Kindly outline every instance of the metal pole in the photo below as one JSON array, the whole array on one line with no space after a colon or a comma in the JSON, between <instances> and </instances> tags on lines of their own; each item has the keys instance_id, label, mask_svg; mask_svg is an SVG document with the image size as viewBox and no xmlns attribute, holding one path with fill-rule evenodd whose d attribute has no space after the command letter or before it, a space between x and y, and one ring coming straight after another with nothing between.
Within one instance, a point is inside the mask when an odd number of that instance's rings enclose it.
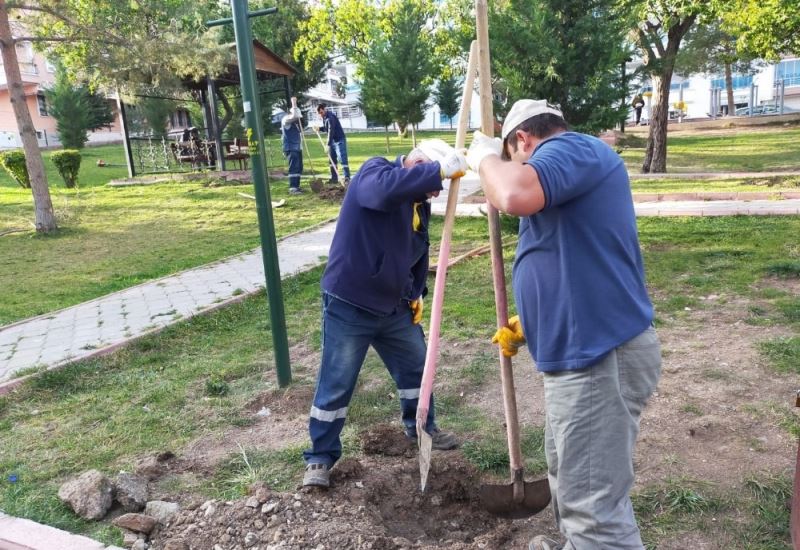
<instances>
[{"instance_id":1,"label":"metal pole","mask_svg":"<svg viewBox=\"0 0 800 550\"><path fill-rule=\"evenodd\" d=\"M225 158L225 151L222 142L221 130L219 127L219 119L217 107L217 98L215 81L208 75L207 90L205 95L209 113L210 127L217 154L216 162L218 171L225 171L226 167Z\"/></svg>"},{"instance_id":2,"label":"metal pole","mask_svg":"<svg viewBox=\"0 0 800 550\"><path fill-rule=\"evenodd\" d=\"M255 194L268 299L278 382L280 387L284 387L291 383L291 374L282 290L270 196L268 187L263 134L258 90L256 84L254 56L247 7L247 0L231 0L231 4L242 92L242 97Z\"/></svg>"},{"instance_id":3,"label":"metal pole","mask_svg":"<svg viewBox=\"0 0 800 550\"><path fill-rule=\"evenodd\" d=\"M780 114L782 115L784 114L785 96L785 79L781 79L780 84Z\"/></svg>"},{"instance_id":4,"label":"metal pole","mask_svg":"<svg viewBox=\"0 0 800 550\"><path fill-rule=\"evenodd\" d=\"M276 13L278 11L276 7L266 8L246 13L245 17L249 18ZM224 18L210 21L206 22L206 27L211 27L218 26L230 23L234 21L235 15L234 18Z\"/></svg>"},{"instance_id":5,"label":"metal pole","mask_svg":"<svg viewBox=\"0 0 800 550\"><path fill-rule=\"evenodd\" d=\"M131 148L130 139L127 122L126 121L126 111L119 90L117 92L117 104L120 121L120 125L123 135L123 143L129 178L133 178L136 174Z\"/></svg>"},{"instance_id":6,"label":"metal pole","mask_svg":"<svg viewBox=\"0 0 800 550\"><path fill-rule=\"evenodd\" d=\"M750 88L749 101L748 112L748 116L751 117L753 116L754 99L755 93L755 86L753 82L751 82Z\"/></svg>"}]
</instances>

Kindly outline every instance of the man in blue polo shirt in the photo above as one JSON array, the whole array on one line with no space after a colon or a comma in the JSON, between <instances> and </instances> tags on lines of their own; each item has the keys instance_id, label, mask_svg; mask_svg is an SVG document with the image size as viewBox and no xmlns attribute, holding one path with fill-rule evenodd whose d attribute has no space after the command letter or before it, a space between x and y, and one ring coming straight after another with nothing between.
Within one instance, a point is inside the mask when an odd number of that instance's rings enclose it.
<instances>
[{"instance_id":1,"label":"man in blue polo shirt","mask_svg":"<svg viewBox=\"0 0 800 550\"><path fill-rule=\"evenodd\" d=\"M509 357L527 340L538 370L543 372L546 416L545 445L554 514L565 542L538 536L531 541L530 550L603 550L644 549L629 497L634 480L633 453L641 413L660 376L660 346L653 324L653 309L647 293L628 174L620 157L602 141L590 136L569 131L561 111L542 100L520 100L514 104L502 126L502 142L476 133L467 158L472 169L479 171L487 200L499 210L520 217L519 239L513 271L514 296L519 314L495 334L494 340Z\"/></svg>"},{"instance_id":2,"label":"man in blue polo shirt","mask_svg":"<svg viewBox=\"0 0 800 550\"><path fill-rule=\"evenodd\" d=\"M416 441L416 412L427 347L420 322L428 268L430 197L438 195L445 179L462 176L466 169L466 158L441 140L425 140L406 156L400 156L393 162L381 157L371 158L361 167L346 191L321 284L323 292L322 336L322 358L309 419L309 430L312 447L303 454L306 466L303 486L329 486L329 471L342 454L340 436L360 369L370 345L376 350L396 383L406 436ZM432 435L434 449L446 450L458 446L455 436L438 430L435 421L434 403L432 399L425 429Z\"/></svg>"},{"instance_id":3,"label":"man in blue polo shirt","mask_svg":"<svg viewBox=\"0 0 800 550\"><path fill-rule=\"evenodd\" d=\"M317 111L323 120L323 126L322 130L327 133L327 141L326 150L331 162L331 183L337 183L339 180L339 173L336 167L339 161L341 161L344 179L342 183L346 186L350 181L350 171L348 163L348 158L346 138L341 124L338 118L333 112L328 110L326 104L321 104L317 106Z\"/></svg>"}]
</instances>

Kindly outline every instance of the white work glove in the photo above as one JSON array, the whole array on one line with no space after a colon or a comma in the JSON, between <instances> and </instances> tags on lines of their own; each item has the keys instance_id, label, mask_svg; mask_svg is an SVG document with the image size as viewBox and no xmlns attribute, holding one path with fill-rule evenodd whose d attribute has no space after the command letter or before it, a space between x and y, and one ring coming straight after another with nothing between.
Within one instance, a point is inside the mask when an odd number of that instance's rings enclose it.
<instances>
[{"instance_id":1,"label":"white work glove","mask_svg":"<svg viewBox=\"0 0 800 550\"><path fill-rule=\"evenodd\" d=\"M466 156L467 163L473 171L478 172L481 163L487 156L492 155L501 156L502 152L502 141L498 138L491 138L479 131L473 132L473 139Z\"/></svg>"},{"instance_id":2,"label":"white work glove","mask_svg":"<svg viewBox=\"0 0 800 550\"><path fill-rule=\"evenodd\" d=\"M442 179L450 179L463 177L466 173L467 169L467 161L463 153L454 150L446 155L440 162L440 174Z\"/></svg>"}]
</instances>

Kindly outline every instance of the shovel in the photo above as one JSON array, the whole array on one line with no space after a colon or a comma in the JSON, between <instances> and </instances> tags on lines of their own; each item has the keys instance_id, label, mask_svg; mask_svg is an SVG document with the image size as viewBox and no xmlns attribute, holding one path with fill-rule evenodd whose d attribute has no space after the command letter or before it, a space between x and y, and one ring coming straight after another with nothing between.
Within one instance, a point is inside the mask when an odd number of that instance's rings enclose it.
<instances>
[{"instance_id":1,"label":"shovel","mask_svg":"<svg viewBox=\"0 0 800 550\"><path fill-rule=\"evenodd\" d=\"M331 156L329 152L326 153L331 167L334 171L336 175L337 179L339 179L339 174L338 169ZM324 151L327 151L327 146L323 140L319 132L316 127L312 127L318 138Z\"/></svg>"},{"instance_id":2,"label":"shovel","mask_svg":"<svg viewBox=\"0 0 800 550\"><path fill-rule=\"evenodd\" d=\"M431 312L429 336L425 363L418 402L416 421L419 452L420 480L421 491L425 491L430 465L432 446L432 438L425 430L438 354L440 324L451 239L460 182L460 178L454 178L451 182L448 193L445 215L436 273ZM471 47L461 106L459 122L456 137L456 150L464 148L477 64L477 43L473 41Z\"/></svg>"},{"instance_id":3,"label":"shovel","mask_svg":"<svg viewBox=\"0 0 800 550\"><path fill-rule=\"evenodd\" d=\"M531 516L546 508L550 501L551 496L547 479L530 482L524 481L524 471L521 453L517 411L511 359L503 354L499 352L511 475L511 483L507 485L482 485L479 489L480 500L487 511L497 516L510 519L518 519ZM476 23L479 60L481 111L482 132L491 137L494 133L489 55L487 0L476 0ZM508 311L499 212L487 201L487 207L497 324L498 328L508 325Z\"/></svg>"}]
</instances>

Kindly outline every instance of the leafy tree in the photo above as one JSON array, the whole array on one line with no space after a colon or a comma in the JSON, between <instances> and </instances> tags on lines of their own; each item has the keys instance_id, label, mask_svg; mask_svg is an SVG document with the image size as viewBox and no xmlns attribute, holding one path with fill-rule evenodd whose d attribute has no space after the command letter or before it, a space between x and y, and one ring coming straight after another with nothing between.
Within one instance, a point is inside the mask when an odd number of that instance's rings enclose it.
<instances>
[{"instance_id":1,"label":"leafy tree","mask_svg":"<svg viewBox=\"0 0 800 550\"><path fill-rule=\"evenodd\" d=\"M737 39L723 29L719 20L715 20L705 25L695 25L687 34L683 46L680 50L676 62L676 70L683 74L692 74L697 73L714 74L723 73L725 77L727 98L727 103L729 107L729 115L735 114L732 73L747 74L754 73L755 61L749 54L737 52Z\"/></svg>"},{"instance_id":2,"label":"leafy tree","mask_svg":"<svg viewBox=\"0 0 800 550\"><path fill-rule=\"evenodd\" d=\"M438 88L434 93L435 100L442 114L448 117L450 121L450 128L453 128L452 119L458 112L460 95L459 91L458 80L454 77L447 77L439 80Z\"/></svg>"},{"instance_id":3,"label":"leafy tree","mask_svg":"<svg viewBox=\"0 0 800 550\"><path fill-rule=\"evenodd\" d=\"M381 63L379 52L383 52L385 48L384 44L376 43L373 47L374 54L364 70L363 81L361 85L360 104L367 118L371 122L379 124L384 127L386 142L386 152L390 153L388 127L394 120L390 96L391 94L387 87L393 84L382 78Z\"/></svg>"},{"instance_id":4,"label":"leafy tree","mask_svg":"<svg viewBox=\"0 0 800 550\"><path fill-rule=\"evenodd\" d=\"M373 53L374 58L370 65L374 73L373 77L380 79L389 105L400 132L404 134L408 126L416 124L423 120L435 68L431 53L432 49L432 35L426 25L433 12L432 4L427 0L396 0L387 7L387 17L393 24L391 28L385 31L386 38L379 42Z\"/></svg>"},{"instance_id":5,"label":"leafy tree","mask_svg":"<svg viewBox=\"0 0 800 550\"><path fill-rule=\"evenodd\" d=\"M114 119L113 114L105 98L99 95L91 93L86 86L77 86L72 83L63 68L59 68L53 85L45 91L50 113L55 119L60 139L66 149L82 149L88 139L88 132L111 124Z\"/></svg>"},{"instance_id":6,"label":"leafy tree","mask_svg":"<svg viewBox=\"0 0 800 550\"><path fill-rule=\"evenodd\" d=\"M141 86L148 89L172 87L182 78L200 77L221 72L232 57L230 47L220 43L220 29L206 29L205 21L219 14L222 8L217 0L199 0L192 2L181 0L132 0L123 2L112 0L20 0L14 4L20 11L23 22L50 57L60 59L75 81L88 82L94 87L102 85L127 91L139 91Z\"/></svg>"},{"instance_id":7,"label":"leafy tree","mask_svg":"<svg viewBox=\"0 0 800 550\"><path fill-rule=\"evenodd\" d=\"M623 106L620 100L621 67L629 53L623 46L626 27L615 8L613 0L510 0L492 5L489 24L491 43L492 64L497 75L507 87L510 102L523 98L540 98L560 105L567 120L581 131L595 132L612 127L621 119Z\"/></svg>"},{"instance_id":8,"label":"leafy tree","mask_svg":"<svg viewBox=\"0 0 800 550\"><path fill-rule=\"evenodd\" d=\"M651 77L653 82L653 107L650 120L648 141L642 169L643 173L654 172L666 172L667 144L667 127L669 107L669 93L677 56L682 40L699 17L712 15L714 8L708 0L620 0L620 6L623 12L631 14L635 38L643 63L643 71Z\"/></svg>"},{"instance_id":9,"label":"leafy tree","mask_svg":"<svg viewBox=\"0 0 800 550\"><path fill-rule=\"evenodd\" d=\"M594 132L614 126L622 117L620 85L622 64L630 52L624 46L628 24L618 9L617 0L509 0L501 2L491 2L489 6L489 26L495 115L502 115L511 103L521 98L541 98L560 105L568 121L580 130ZM439 19L443 28L437 35L437 49L445 56L464 59L475 36L474 18L471 0L449 0L440 8Z\"/></svg>"},{"instance_id":10,"label":"leafy tree","mask_svg":"<svg viewBox=\"0 0 800 550\"><path fill-rule=\"evenodd\" d=\"M751 56L774 60L778 60L781 54L788 53L800 54L800 8L796 0L728 0L715 0L717 6L721 8L724 22L723 28L738 38L737 45L739 51Z\"/></svg>"},{"instance_id":11,"label":"leafy tree","mask_svg":"<svg viewBox=\"0 0 800 550\"><path fill-rule=\"evenodd\" d=\"M359 72L367 65L372 46L379 37L382 31L389 29L392 24L386 19L384 10L379 9L378 5L370 0L322 0L316 7L312 9L308 18L300 24L301 35L297 41L294 52L295 59L302 59L307 72L318 62L329 62L332 55L340 54L357 65Z\"/></svg>"}]
</instances>

